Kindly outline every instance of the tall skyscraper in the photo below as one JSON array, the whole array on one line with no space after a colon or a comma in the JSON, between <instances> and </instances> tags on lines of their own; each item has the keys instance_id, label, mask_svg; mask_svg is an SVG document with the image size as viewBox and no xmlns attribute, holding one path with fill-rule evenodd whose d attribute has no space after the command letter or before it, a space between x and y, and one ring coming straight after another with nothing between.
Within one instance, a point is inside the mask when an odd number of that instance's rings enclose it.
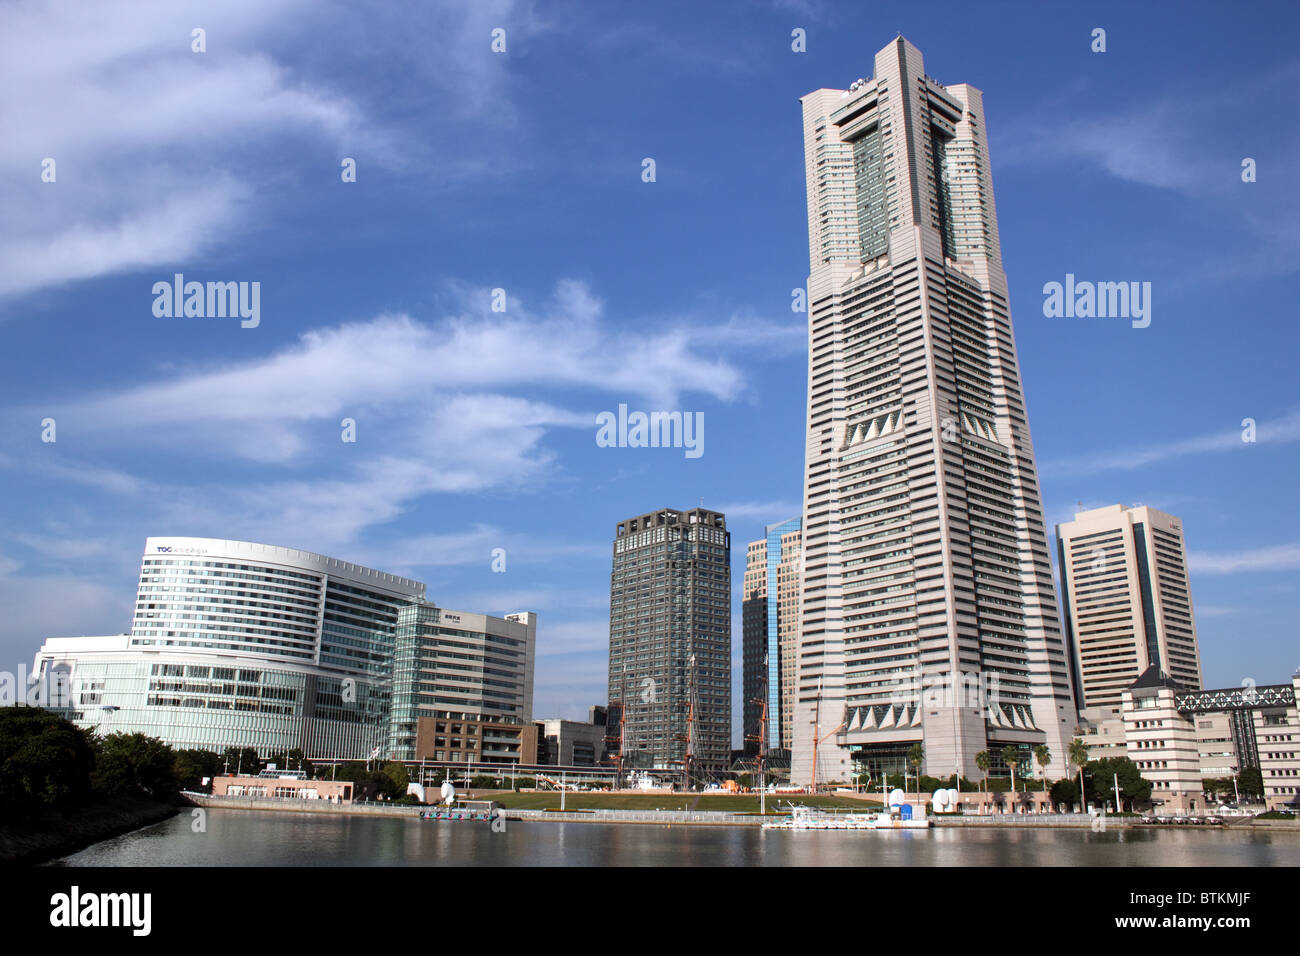
<instances>
[{"instance_id":1,"label":"tall skyscraper","mask_svg":"<svg viewBox=\"0 0 1300 956\"><path fill-rule=\"evenodd\" d=\"M1124 691L1153 665L1186 689L1199 690L1203 686L1181 520L1143 505L1126 508L1119 504L1077 513L1075 519L1056 527L1067 640L1075 662L1076 695L1081 709L1118 711Z\"/></svg>"},{"instance_id":2,"label":"tall skyscraper","mask_svg":"<svg viewBox=\"0 0 1300 956\"><path fill-rule=\"evenodd\" d=\"M848 90L821 89L802 97L811 266L808 287L810 345L799 670L792 765L795 781L809 781L816 753L819 779L844 779L856 769L899 769L913 743L923 743L927 774L976 773L975 754L987 749L997 764L1003 747L1048 744L1058 775L1077 720L1053 587L1043 515L1001 261L982 94L968 85L943 86L925 73L921 52L900 36L875 55L874 78L855 81Z\"/></svg>"},{"instance_id":3,"label":"tall skyscraper","mask_svg":"<svg viewBox=\"0 0 1300 956\"><path fill-rule=\"evenodd\" d=\"M766 701L766 750L788 753L790 748L800 593L801 519L793 519L767 526L764 538L748 543L742 607L743 722L746 754L758 753L758 738L762 735L763 702Z\"/></svg>"},{"instance_id":4,"label":"tall skyscraper","mask_svg":"<svg viewBox=\"0 0 1300 956\"><path fill-rule=\"evenodd\" d=\"M609 680L610 717L627 722L609 727L609 739L616 754L620 736L625 747L623 767L683 771L689 748L693 770L704 773L725 772L731 760L731 710L730 539L723 514L698 507L688 511L660 510L618 523L614 542L611 587Z\"/></svg>"}]
</instances>

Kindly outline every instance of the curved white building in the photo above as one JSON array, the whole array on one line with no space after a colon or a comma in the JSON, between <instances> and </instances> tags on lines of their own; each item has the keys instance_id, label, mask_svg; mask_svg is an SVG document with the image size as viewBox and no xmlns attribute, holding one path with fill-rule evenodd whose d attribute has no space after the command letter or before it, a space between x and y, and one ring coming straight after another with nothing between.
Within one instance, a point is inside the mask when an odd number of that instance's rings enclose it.
<instances>
[{"instance_id":1,"label":"curved white building","mask_svg":"<svg viewBox=\"0 0 1300 956\"><path fill-rule=\"evenodd\" d=\"M42 674L61 669L70 672L72 720L103 732L144 732L180 748L252 747L264 755L299 747L306 755L363 758L385 745L391 699L393 649L400 609L425 604L425 586L420 582L306 551L238 541L181 537L150 537L146 542L131 633L115 637L49 638L37 654L34 670Z\"/></svg>"}]
</instances>

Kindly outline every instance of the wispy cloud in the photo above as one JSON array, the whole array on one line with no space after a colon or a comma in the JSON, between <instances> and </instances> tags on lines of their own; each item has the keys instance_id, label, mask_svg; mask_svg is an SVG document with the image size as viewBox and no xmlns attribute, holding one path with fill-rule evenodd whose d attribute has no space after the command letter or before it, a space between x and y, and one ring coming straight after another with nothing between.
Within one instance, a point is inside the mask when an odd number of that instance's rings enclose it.
<instances>
[{"instance_id":1,"label":"wispy cloud","mask_svg":"<svg viewBox=\"0 0 1300 956\"><path fill-rule=\"evenodd\" d=\"M269 187L284 178L287 155L336 176L340 156L360 156L371 169L436 170L439 183L501 173L508 166L501 146L502 161L467 160L466 137L493 143L484 127L513 122L508 59L490 53L490 29L507 26L517 44L544 27L529 5L517 0L484 0L471 4L442 0L396 10L384 4L297 0L229 0L219 5L161 0L104 0L91 4L23 0L0 7L0 115L5 116L5 136L0 139L0 299L65 283L181 262L217 251L275 209ZM435 100L440 126L415 137L395 134L399 118L426 107ZM357 64L381 74L374 83L340 83L340 63ZM191 30L206 30L206 52L192 50ZM311 23L311 47L287 43ZM42 162L54 160L56 181L42 182ZM323 151L330 162L310 158Z\"/></svg>"},{"instance_id":2,"label":"wispy cloud","mask_svg":"<svg viewBox=\"0 0 1300 956\"><path fill-rule=\"evenodd\" d=\"M1176 458L1200 454L1232 452L1249 452L1254 445L1278 445L1300 441L1300 412L1291 412L1277 419L1256 421L1255 443L1243 441L1243 427L1227 428L1217 432L1135 448L1040 462L1040 474L1044 477L1074 477L1109 471L1128 471Z\"/></svg>"},{"instance_id":3,"label":"wispy cloud","mask_svg":"<svg viewBox=\"0 0 1300 956\"><path fill-rule=\"evenodd\" d=\"M736 502L717 508L730 519L743 519L758 518L765 525L787 520L792 517L797 517L801 514L802 506L799 502L777 500L763 501Z\"/></svg>"},{"instance_id":4,"label":"wispy cloud","mask_svg":"<svg viewBox=\"0 0 1300 956\"><path fill-rule=\"evenodd\" d=\"M1287 172L1300 163L1300 138L1284 126L1263 134L1257 129L1235 129L1232 124L1241 101L1287 103L1300 76L1300 59L1229 82L1211 83L1203 96L1188 97L1183 86L1164 92L1137 85L1132 106L1102 113L1087 104L1102 101L1077 85L1051 98L1031 113L1010 121L1001 136L1000 161L1007 164L1085 164L1119 180L1184 195L1221 229L1238 229L1253 241L1217 245L1213 256L1195 261L1178 282L1185 284L1294 273L1300 266L1300 203ZM1209 114L1227 117L1213 143L1206 144L1204 118ZM1248 155L1259 163L1257 181L1249 185L1242 183L1240 162Z\"/></svg>"},{"instance_id":5,"label":"wispy cloud","mask_svg":"<svg viewBox=\"0 0 1300 956\"><path fill-rule=\"evenodd\" d=\"M553 656L546 662L540 661L535 682L534 713L540 717L563 717L569 719L585 719L588 707L594 704L604 704L608 698L608 674L607 651L602 650L582 651ZM539 634L539 645L543 640Z\"/></svg>"},{"instance_id":6,"label":"wispy cloud","mask_svg":"<svg viewBox=\"0 0 1300 956\"><path fill-rule=\"evenodd\" d=\"M490 289L449 283L450 314L431 322L397 314L306 332L295 342L258 357L163 373L160 381L12 411L15 423L51 415L77 438L75 460L58 445L47 445L23 464L42 475L135 500L157 527L288 542L315 550L358 545L365 530L391 522L429 495L540 489L563 474L550 438L557 430L594 429L594 410L637 399L649 407L672 408L684 392L728 402L746 391L746 377L727 354L770 348L770 340L747 341L732 328L710 334L703 346L690 321L610 321L604 304L581 282L564 280L538 307L512 297L505 313L493 313ZM482 560L485 547L510 545L524 561L537 545L482 528L396 542L401 553L385 552L384 564L417 567ZM144 453L155 462L219 464L223 480L155 481L117 465ZM355 421L356 442L341 442L344 418ZM636 361L610 361L620 355L636 356ZM561 396L564 404L534 396Z\"/></svg>"},{"instance_id":7,"label":"wispy cloud","mask_svg":"<svg viewBox=\"0 0 1300 956\"><path fill-rule=\"evenodd\" d=\"M1200 574L1231 574L1235 573L1284 571L1300 569L1300 544L1285 544L1277 546L1222 553L1188 552L1188 564L1190 571Z\"/></svg>"}]
</instances>

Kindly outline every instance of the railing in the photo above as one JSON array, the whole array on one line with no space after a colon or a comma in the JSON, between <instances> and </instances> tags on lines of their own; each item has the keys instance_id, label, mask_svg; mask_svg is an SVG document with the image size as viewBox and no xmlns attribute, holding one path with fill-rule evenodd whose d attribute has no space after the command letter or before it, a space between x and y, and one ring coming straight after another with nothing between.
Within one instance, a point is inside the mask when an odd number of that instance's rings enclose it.
<instances>
[{"instance_id":1,"label":"railing","mask_svg":"<svg viewBox=\"0 0 1300 956\"><path fill-rule=\"evenodd\" d=\"M758 825L765 819L755 814L744 814L713 811L659 810L623 810L607 809L585 810L528 810L508 808L502 811L505 818L529 821L625 823L654 824L689 823L703 825Z\"/></svg>"}]
</instances>

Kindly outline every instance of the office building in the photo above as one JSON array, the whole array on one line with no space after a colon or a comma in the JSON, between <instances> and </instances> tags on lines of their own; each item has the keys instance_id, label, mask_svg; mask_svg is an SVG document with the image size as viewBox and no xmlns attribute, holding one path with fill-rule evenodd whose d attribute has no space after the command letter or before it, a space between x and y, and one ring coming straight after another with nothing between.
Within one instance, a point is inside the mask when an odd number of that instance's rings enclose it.
<instances>
[{"instance_id":1,"label":"office building","mask_svg":"<svg viewBox=\"0 0 1300 956\"><path fill-rule=\"evenodd\" d=\"M801 542L801 519L797 518L767 526L764 538L748 543L742 603L743 724L746 756L757 754L766 704L766 746L769 753L788 756L793 718L794 683L799 619Z\"/></svg>"},{"instance_id":2,"label":"office building","mask_svg":"<svg viewBox=\"0 0 1300 956\"><path fill-rule=\"evenodd\" d=\"M610 716L625 723L608 728L615 758L620 738L626 749L622 754L624 768L685 772L689 752L693 773L723 773L728 767L731 748L731 695L730 538L723 513L698 508L684 511L664 509L619 522L614 540L611 585L609 683Z\"/></svg>"},{"instance_id":3,"label":"office building","mask_svg":"<svg viewBox=\"0 0 1300 956\"><path fill-rule=\"evenodd\" d=\"M437 722L486 720L505 724L522 725L531 723L536 639L536 614L529 612L507 615L503 618L440 608L425 601L400 608L396 623L392 675L392 710L386 752L395 759L417 759L418 722L427 717Z\"/></svg>"},{"instance_id":4,"label":"office building","mask_svg":"<svg viewBox=\"0 0 1300 956\"><path fill-rule=\"evenodd\" d=\"M538 764L538 726L531 721L484 717L471 713L460 714L441 712L436 716L417 716L415 737L409 757L401 758L440 763L464 764L471 773L485 764L503 766L530 766Z\"/></svg>"},{"instance_id":5,"label":"office building","mask_svg":"<svg viewBox=\"0 0 1300 956\"><path fill-rule=\"evenodd\" d=\"M594 767L600 764L604 755L606 739L605 711L600 707L599 722L592 720L586 722L561 719L549 719L535 722L538 728L538 751L537 764L570 767Z\"/></svg>"},{"instance_id":6,"label":"office building","mask_svg":"<svg viewBox=\"0 0 1300 956\"><path fill-rule=\"evenodd\" d=\"M525 613L508 622L471 615L462 659L443 676L419 656L403 658L403 695L394 698L394 657L400 619L439 617L420 582L306 551L240 541L182 537L150 537L146 542L130 634L46 639L35 658L37 674L65 673L73 695L55 708L81 726L100 732L142 732L180 748L252 748L264 756L298 748L309 758L361 759L396 755L387 745L396 736L390 718L425 705L430 689L475 711L499 704L523 723L530 719L535 616ZM505 664L496 659L507 645L480 639L485 632L523 642ZM420 667L419 680L411 679L411 662Z\"/></svg>"},{"instance_id":7,"label":"office building","mask_svg":"<svg viewBox=\"0 0 1300 956\"><path fill-rule=\"evenodd\" d=\"M1067 643L1074 658L1074 675L1079 706L1086 711L1119 709L1124 690L1153 666L1187 689L1199 689L1203 684L1181 520L1143 505L1126 508L1119 504L1078 513L1073 521L1057 525L1056 532Z\"/></svg>"},{"instance_id":8,"label":"office building","mask_svg":"<svg viewBox=\"0 0 1300 956\"><path fill-rule=\"evenodd\" d=\"M1267 809L1295 808L1300 801L1300 713L1295 705L1300 692L1300 672L1289 683L1207 690L1184 687L1153 665L1121 692L1119 709L1095 708L1086 713L1079 736L1088 746L1090 760L1127 756L1153 785L1152 802L1159 811L1174 812L1205 810L1211 805L1201 786L1204 780L1237 777L1245 768L1259 768Z\"/></svg>"},{"instance_id":9,"label":"office building","mask_svg":"<svg viewBox=\"0 0 1300 956\"><path fill-rule=\"evenodd\" d=\"M901 770L912 745L923 743L925 773L976 775L975 754L1015 746L1027 762L1030 747L1045 742L1053 755L1049 773L1065 774L1065 747L1078 721L1053 585L1042 506L1000 251L985 109L981 92L965 84L943 86L927 74L920 51L900 36L875 55L874 75L841 89L819 89L802 98L811 273L808 280L809 372L803 516L803 570L796 711L793 725L792 776L796 782L824 781L845 780L856 770ZM922 699L928 688L969 687L977 692L939 692Z\"/></svg>"}]
</instances>

